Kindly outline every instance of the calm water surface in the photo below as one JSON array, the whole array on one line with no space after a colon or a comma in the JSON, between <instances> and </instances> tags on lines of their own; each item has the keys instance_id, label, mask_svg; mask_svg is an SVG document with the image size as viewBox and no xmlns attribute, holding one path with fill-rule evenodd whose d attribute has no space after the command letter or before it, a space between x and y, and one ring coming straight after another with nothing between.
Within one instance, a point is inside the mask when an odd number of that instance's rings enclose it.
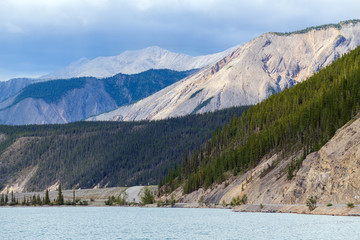
<instances>
[{"instance_id":1,"label":"calm water surface","mask_svg":"<svg viewBox=\"0 0 360 240\"><path fill-rule=\"evenodd\" d=\"M342 217L287 214L253 213L234 213L230 210L210 209L182 209L107 207L24 207L7 208L1 207L0 212L0 239L137 239L272 239L360 239L360 217Z\"/></svg>"}]
</instances>

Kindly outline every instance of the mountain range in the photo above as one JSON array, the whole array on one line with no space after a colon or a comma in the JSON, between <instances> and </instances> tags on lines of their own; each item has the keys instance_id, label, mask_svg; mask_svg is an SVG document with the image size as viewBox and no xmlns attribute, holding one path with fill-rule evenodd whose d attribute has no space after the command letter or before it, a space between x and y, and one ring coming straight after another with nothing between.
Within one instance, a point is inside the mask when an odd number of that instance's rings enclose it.
<instances>
[{"instance_id":1,"label":"mountain range","mask_svg":"<svg viewBox=\"0 0 360 240\"><path fill-rule=\"evenodd\" d=\"M166 50L156 46L152 46L147 48L135 51L126 51L117 56L103 57L98 57L92 60L90 60L83 58L60 70L41 77L43 79L59 79L81 77L85 77L89 76L99 78L110 77L118 73L129 74L135 74L152 69L169 69L179 71L183 71L201 68L218 61L236 49L236 47L231 48L222 52L209 55L199 56L194 57L186 54L176 53Z\"/></svg>"},{"instance_id":2,"label":"mountain range","mask_svg":"<svg viewBox=\"0 0 360 240\"><path fill-rule=\"evenodd\" d=\"M221 60L203 69L191 76L168 87L134 104L121 107L113 111L92 118L89 120L118 120L127 121L147 119L152 120L186 115L193 113L201 113L234 106L251 105L258 103L270 96L305 80L314 73L327 66L339 57L360 45L360 21L346 21L338 24L326 25L307 29L291 33L267 33L243 45Z\"/></svg>"},{"instance_id":3,"label":"mountain range","mask_svg":"<svg viewBox=\"0 0 360 240\"><path fill-rule=\"evenodd\" d=\"M112 77L99 79L92 77L88 77L65 79L37 82L28 85L29 82L21 81L22 84L18 88L24 87L13 96L6 99L0 103L0 124L17 125L31 124L64 123L79 121L94 115L108 111L122 105L133 103L158 91L193 73L194 70L180 72L171 70L149 70L141 73L129 75L122 74L118 74ZM12 84L14 90L16 85ZM19 82L14 79L13 82Z\"/></svg>"},{"instance_id":4,"label":"mountain range","mask_svg":"<svg viewBox=\"0 0 360 240\"><path fill-rule=\"evenodd\" d=\"M61 124L18 126L0 125L0 192L42 190L56 187L61 182L65 188L87 188L160 183L159 198L164 201L173 199L182 202L238 205L247 201L256 204L262 209L262 204L304 204L310 199L316 199L323 204L346 204L354 200L354 195L360 188L359 154L360 138L360 111L360 21L354 20L305 29L291 33L267 33L238 48L219 61L199 69L180 71L166 69L150 70L135 74L118 74L107 78L81 77L67 79L43 80L19 79L0 84L0 91L7 95L0 104L0 118L10 124L46 123L75 121L100 112L110 111L89 120L129 120L170 118L156 121L87 122ZM245 104L253 105L231 108L227 106ZM109 110L119 107L115 112Z\"/></svg>"},{"instance_id":5,"label":"mountain range","mask_svg":"<svg viewBox=\"0 0 360 240\"><path fill-rule=\"evenodd\" d=\"M27 124L65 123L87 119L91 121L115 121L153 120L218 110L234 106L253 105L304 80L360 44L360 23L357 19L339 23L310 28L292 33L266 33L243 45L235 47L220 53L196 57L175 53L156 47L151 47L137 51L127 51L117 56L96 58L92 60L80 60L63 69L38 79L17 79L0 83L0 124ZM56 93L56 97L49 101L48 96L49 92ZM188 70L188 72L169 73L171 71ZM166 67L170 70L160 70Z\"/></svg>"}]
</instances>

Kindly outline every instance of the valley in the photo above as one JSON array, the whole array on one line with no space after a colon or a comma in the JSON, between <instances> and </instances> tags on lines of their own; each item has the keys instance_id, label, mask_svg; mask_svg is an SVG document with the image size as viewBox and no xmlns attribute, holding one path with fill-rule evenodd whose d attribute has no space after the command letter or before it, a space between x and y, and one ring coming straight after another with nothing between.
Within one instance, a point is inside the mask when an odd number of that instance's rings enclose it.
<instances>
[{"instance_id":1,"label":"valley","mask_svg":"<svg viewBox=\"0 0 360 240\"><path fill-rule=\"evenodd\" d=\"M92 205L102 205L109 196L119 197L126 191L138 202L142 186L160 184L155 197L159 204L172 202L177 207L232 207L234 211L281 212L345 215L358 215L359 179L360 109L360 20L352 20L287 33L266 33L245 44L218 54L193 58L176 54L154 47L109 58L98 58L92 61L83 60L56 73L65 79L32 79L12 80L0 86L0 91L9 92L0 103L0 119L4 125L0 125L0 189L3 194L14 192L21 197L30 193L43 193L48 188L53 194L60 182L64 188L64 195L68 200L75 189L80 199L93 199ZM117 58L120 64L127 55L130 64L114 67L102 76L85 76L97 63L100 68ZM172 69L149 69L144 72L106 76L116 69L131 69L146 65L149 59L159 68L165 63ZM319 206L312 209L305 205L314 200Z\"/></svg>"}]
</instances>

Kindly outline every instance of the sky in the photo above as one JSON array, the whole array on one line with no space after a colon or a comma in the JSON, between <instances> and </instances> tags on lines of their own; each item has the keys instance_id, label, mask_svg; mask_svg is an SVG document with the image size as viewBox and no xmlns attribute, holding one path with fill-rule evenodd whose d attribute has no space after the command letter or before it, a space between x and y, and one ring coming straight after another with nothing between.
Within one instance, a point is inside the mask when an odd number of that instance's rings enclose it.
<instances>
[{"instance_id":1,"label":"sky","mask_svg":"<svg viewBox=\"0 0 360 240\"><path fill-rule=\"evenodd\" d=\"M37 77L58 70L83 57L90 59L100 56L110 56L117 55L126 50L136 50L151 46L158 46L174 52L184 53L194 56L215 53L246 42L266 32L289 32L299 30L307 27L339 22L350 19L360 19L360 0L354 0L199 0L0 0L0 80L6 80L16 77Z\"/></svg>"}]
</instances>

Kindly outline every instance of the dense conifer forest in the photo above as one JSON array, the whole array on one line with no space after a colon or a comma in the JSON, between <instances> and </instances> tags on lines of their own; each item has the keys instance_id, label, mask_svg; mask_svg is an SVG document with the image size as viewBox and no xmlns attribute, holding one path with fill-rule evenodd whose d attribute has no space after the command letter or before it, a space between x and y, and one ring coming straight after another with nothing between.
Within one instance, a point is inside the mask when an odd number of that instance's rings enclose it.
<instances>
[{"instance_id":1,"label":"dense conifer forest","mask_svg":"<svg viewBox=\"0 0 360 240\"><path fill-rule=\"evenodd\" d=\"M360 46L351 52L343 56L326 68L321 70L309 79L291 88L270 97L266 100L252 107L241 117L234 117L222 129L215 132L210 140L206 142L205 146L186 156L183 165L170 170L165 180L161 184L167 185L167 191L171 191L183 184L184 193L189 193L201 187L207 188L214 183L223 181L230 175L238 175L255 167L264 156L270 153L281 152L292 153L303 150L304 156L288 168L288 179L292 177L295 168L299 168L306 154L318 150L334 135L337 130L358 114L360 103Z\"/></svg>"},{"instance_id":2,"label":"dense conifer forest","mask_svg":"<svg viewBox=\"0 0 360 240\"><path fill-rule=\"evenodd\" d=\"M106 91L114 100L118 106L133 103L154 93L198 71L197 69L185 71L175 71L167 69L161 69L159 70L151 69L144 72L136 74L117 74L111 77L99 79L92 77L83 77L67 79L60 79L34 83L29 85L22 89L8 108L20 102L25 99L30 98L41 99L48 103L55 103L61 99L67 92L76 89L84 88L87 82L92 81L97 81L102 85L103 85Z\"/></svg>"},{"instance_id":3,"label":"dense conifer forest","mask_svg":"<svg viewBox=\"0 0 360 240\"><path fill-rule=\"evenodd\" d=\"M166 176L169 169L181 164L184 158L186 150L190 151L199 146L207 139L211 137L212 132L227 122L234 115L240 116L247 107L237 107L211 113L199 114L159 121L123 122L78 122L62 125L0 126L0 190L9 179L36 167L37 169L26 191L42 190L60 180L64 188L92 188L98 184L102 187L148 184L157 184L160 178Z\"/></svg>"}]
</instances>

